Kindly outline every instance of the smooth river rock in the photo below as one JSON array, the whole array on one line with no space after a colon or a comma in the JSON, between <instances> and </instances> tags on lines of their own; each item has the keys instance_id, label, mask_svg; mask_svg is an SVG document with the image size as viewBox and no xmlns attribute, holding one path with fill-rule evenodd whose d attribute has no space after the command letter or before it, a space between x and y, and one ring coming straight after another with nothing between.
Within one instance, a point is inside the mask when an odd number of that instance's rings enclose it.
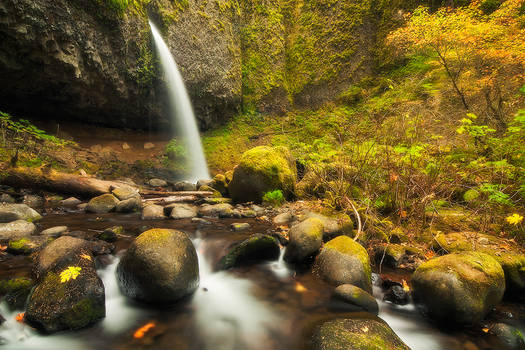
<instances>
[{"instance_id":1,"label":"smooth river rock","mask_svg":"<svg viewBox=\"0 0 525 350\"><path fill-rule=\"evenodd\" d=\"M33 223L23 220L17 220L12 222L6 223L0 223L0 241L5 240L17 239L29 236L36 232L36 227Z\"/></svg>"},{"instance_id":2,"label":"smooth river rock","mask_svg":"<svg viewBox=\"0 0 525 350\"><path fill-rule=\"evenodd\" d=\"M0 223L6 223L18 220L24 220L33 222L42 218L42 216L36 211L27 205L25 204L20 204L0 203Z\"/></svg>"}]
</instances>

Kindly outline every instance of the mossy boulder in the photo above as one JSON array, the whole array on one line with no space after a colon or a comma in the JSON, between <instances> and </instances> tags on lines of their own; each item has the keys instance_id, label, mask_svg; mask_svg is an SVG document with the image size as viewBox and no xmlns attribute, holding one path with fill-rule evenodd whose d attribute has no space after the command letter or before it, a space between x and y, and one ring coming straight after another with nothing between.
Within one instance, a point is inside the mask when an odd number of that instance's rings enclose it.
<instances>
[{"instance_id":1,"label":"mossy boulder","mask_svg":"<svg viewBox=\"0 0 525 350\"><path fill-rule=\"evenodd\" d=\"M33 280L29 278L25 277L14 278L0 281L0 294L6 302L10 309L15 309L19 310L24 308L28 297L34 284Z\"/></svg>"},{"instance_id":2,"label":"mossy boulder","mask_svg":"<svg viewBox=\"0 0 525 350\"><path fill-rule=\"evenodd\" d=\"M207 185L204 185L199 188L199 191L210 192L212 192L211 197L214 198L221 198L224 196L219 191Z\"/></svg>"},{"instance_id":3,"label":"mossy boulder","mask_svg":"<svg viewBox=\"0 0 525 350\"><path fill-rule=\"evenodd\" d=\"M122 200L118 203L117 204L115 208L115 211L121 213L129 213L136 212L140 211L142 204L140 197L133 197L128 199Z\"/></svg>"},{"instance_id":4,"label":"mossy boulder","mask_svg":"<svg viewBox=\"0 0 525 350\"><path fill-rule=\"evenodd\" d=\"M279 243L277 239L268 235L256 234L239 243L236 244L229 248L226 254L222 257L217 266L217 269L224 270L235 267L257 263L264 261L274 260L278 258L280 251Z\"/></svg>"},{"instance_id":5,"label":"mossy boulder","mask_svg":"<svg viewBox=\"0 0 525 350\"><path fill-rule=\"evenodd\" d=\"M188 236L184 233L176 230L164 229L152 229L142 233L136 238L119 262L117 269L117 278L118 284L123 294L133 299L149 303L160 304L173 303L194 292L199 285L199 268L196 250Z\"/></svg>"},{"instance_id":6,"label":"mossy boulder","mask_svg":"<svg viewBox=\"0 0 525 350\"><path fill-rule=\"evenodd\" d=\"M329 283L336 285L347 284L352 284L370 293L372 292L370 259L367 252L364 247L347 236L338 236L324 245L314 264L314 272L319 276Z\"/></svg>"},{"instance_id":7,"label":"mossy boulder","mask_svg":"<svg viewBox=\"0 0 525 350\"><path fill-rule=\"evenodd\" d=\"M286 198L291 198L294 192L294 188L297 176L297 171L295 161L286 147L277 147L259 146L245 152L242 156L240 163L235 167L233 177L228 187L230 195L235 202L247 202L251 201L260 203L265 192L277 190L281 190Z\"/></svg>"},{"instance_id":8,"label":"mossy boulder","mask_svg":"<svg viewBox=\"0 0 525 350\"><path fill-rule=\"evenodd\" d=\"M108 242L113 243L111 242L116 242L118 238L118 236L123 234L124 230L123 226L117 225L118 226L113 226L105 229L99 236L98 234L98 239Z\"/></svg>"},{"instance_id":9,"label":"mossy boulder","mask_svg":"<svg viewBox=\"0 0 525 350\"><path fill-rule=\"evenodd\" d=\"M496 255L497 254L492 255L500 264L502 267L505 275L506 287L506 293L511 294L519 294L525 291L525 255L523 254L509 252L507 253L503 253Z\"/></svg>"},{"instance_id":10,"label":"mossy boulder","mask_svg":"<svg viewBox=\"0 0 525 350\"><path fill-rule=\"evenodd\" d=\"M209 186L217 191L221 193L222 197L226 197L229 195L228 188L228 182L224 174L218 174L214 176L212 181Z\"/></svg>"},{"instance_id":11,"label":"mossy boulder","mask_svg":"<svg viewBox=\"0 0 525 350\"><path fill-rule=\"evenodd\" d=\"M76 263L78 253L86 250L90 252L90 245L88 241L78 238L67 236L62 236L53 241L40 251L34 262L33 269L33 275L37 280L46 275L47 271L54 269L58 266L64 266L74 264Z\"/></svg>"},{"instance_id":12,"label":"mossy boulder","mask_svg":"<svg viewBox=\"0 0 525 350\"><path fill-rule=\"evenodd\" d=\"M349 349L358 350L409 350L409 348L394 332L383 320L369 318L371 319L336 319L323 323L315 328L312 340L313 349L318 350L345 350Z\"/></svg>"},{"instance_id":13,"label":"mossy boulder","mask_svg":"<svg viewBox=\"0 0 525 350\"><path fill-rule=\"evenodd\" d=\"M32 235L36 232L36 226L31 222L23 220L18 220L7 223L0 223L0 241L14 240L28 237Z\"/></svg>"},{"instance_id":14,"label":"mossy boulder","mask_svg":"<svg viewBox=\"0 0 525 350\"><path fill-rule=\"evenodd\" d=\"M323 240L327 241L339 235L343 234L351 236L353 232L353 222L347 215L336 218L327 216L317 213L312 212L308 212L306 215L307 218L314 218L318 219L322 222L323 226Z\"/></svg>"},{"instance_id":15,"label":"mossy boulder","mask_svg":"<svg viewBox=\"0 0 525 350\"><path fill-rule=\"evenodd\" d=\"M119 201L114 195L110 194L103 194L103 195L92 198L88 203L86 207L86 211L88 212L100 214L101 213L107 213L113 211L119 202Z\"/></svg>"},{"instance_id":16,"label":"mossy boulder","mask_svg":"<svg viewBox=\"0 0 525 350\"><path fill-rule=\"evenodd\" d=\"M25 204L20 204L0 203L0 223L6 223L18 220L23 220L31 222L37 221L43 217L36 211L27 205Z\"/></svg>"},{"instance_id":17,"label":"mossy boulder","mask_svg":"<svg viewBox=\"0 0 525 350\"><path fill-rule=\"evenodd\" d=\"M398 244L387 244L374 247L374 259L376 263L380 263L384 264L389 267L394 268L398 268L404 259L406 255L406 247Z\"/></svg>"},{"instance_id":18,"label":"mossy boulder","mask_svg":"<svg viewBox=\"0 0 525 350\"><path fill-rule=\"evenodd\" d=\"M480 192L474 189L468 189L463 195L463 199L465 202L470 204L476 202L477 200L480 196Z\"/></svg>"},{"instance_id":19,"label":"mossy boulder","mask_svg":"<svg viewBox=\"0 0 525 350\"><path fill-rule=\"evenodd\" d=\"M23 255L28 255L37 250L43 245L53 238L31 236L31 237L9 240L7 249L10 253L14 254Z\"/></svg>"},{"instance_id":20,"label":"mossy boulder","mask_svg":"<svg viewBox=\"0 0 525 350\"><path fill-rule=\"evenodd\" d=\"M471 324L481 321L489 311L501 301L505 290L505 277L501 265L493 258L487 254L476 252L462 252L450 254L429 260L418 267L412 278L413 296L416 304L422 313L437 321L450 324Z\"/></svg>"},{"instance_id":21,"label":"mossy boulder","mask_svg":"<svg viewBox=\"0 0 525 350\"><path fill-rule=\"evenodd\" d=\"M133 198L138 198L140 201L140 195L138 191L134 188L128 187L120 187L112 190L112 194L119 200L122 201Z\"/></svg>"},{"instance_id":22,"label":"mossy boulder","mask_svg":"<svg viewBox=\"0 0 525 350\"><path fill-rule=\"evenodd\" d=\"M149 204L144 207L142 212L141 219L144 220L153 220L164 219L166 218L164 212L164 207L159 205L153 204Z\"/></svg>"},{"instance_id":23,"label":"mossy boulder","mask_svg":"<svg viewBox=\"0 0 525 350\"><path fill-rule=\"evenodd\" d=\"M45 332L51 333L63 330L73 330L86 327L105 317L105 291L103 283L96 272L93 256L87 250L82 250L73 254L70 261L62 263L47 271L42 277L41 281L34 289L29 297L24 320L30 325Z\"/></svg>"},{"instance_id":24,"label":"mossy boulder","mask_svg":"<svg viewBox=\"0 0 525 350\"><path fill-rule=\"evenodd\" d=\"M320 248L321 248L323 236L323 223L318 218L309 218L291 227L289 234L289 243L286 247L284 258L285 261L293 263L299 263L303 261L307 258L317 253Z\"/></svg>"},{"instance_id":25,"label":"mossy boulder","mask_svg":"<svg viewBox=\"0 0 525 350\"><path fill-rule=\"evenodd\" d=\"M344 284L335 288L333 295L334 299L341 301L376 315L378 314L379 309L378 304L376 300L372 295L360 288L350 284Z\"/></svg>"},{"instance_id":26,"label":"mossy boulder","mask_svg":"<svg viewBox=\"0 0 525 350\"><path fill-rule=\"evenodd\" d=\"M426 221L431 224L433 228L446 231L455 230L462 231L460 230L478 229L481 224L481 219L475 212L466 210L462 208L438 208L430 207L425 213Z\"/></svg>"},{"instance_id":27,"label":"mossy boulder","mask_svg":"<svg viewBox=\"0 0 525 350\"><path fill-rule=\"evenodd\" d=\"M222 203L218 204L211 205L205 204L199 208L198 215L202 217L217 217L226 218L234 216L234 209L232 205L227 203Z\"/></svg>"}]
</instances>

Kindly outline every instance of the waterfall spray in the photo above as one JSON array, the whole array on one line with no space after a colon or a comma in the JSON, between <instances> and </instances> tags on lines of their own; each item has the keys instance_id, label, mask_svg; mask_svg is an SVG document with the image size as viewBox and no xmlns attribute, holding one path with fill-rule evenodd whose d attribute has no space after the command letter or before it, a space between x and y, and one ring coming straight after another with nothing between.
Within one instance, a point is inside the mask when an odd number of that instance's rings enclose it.
<instances>
[{"instance_id":1,"label":"waterfall spray","mask_svg":"<svg viewBox=\"0 0 525 350\"><path fill-rule=\"evenodd\" d=\"M188 174L189 180L194 181L201 179L209 179L210 177L193 109L182 78L175 61L170 51L159 32L152 22L149 22L161 64L164 72L168 88L170 103L172 110L172 122L180 128L187 155L186 164L189 170Z\"/></svg>"}]
</instances>

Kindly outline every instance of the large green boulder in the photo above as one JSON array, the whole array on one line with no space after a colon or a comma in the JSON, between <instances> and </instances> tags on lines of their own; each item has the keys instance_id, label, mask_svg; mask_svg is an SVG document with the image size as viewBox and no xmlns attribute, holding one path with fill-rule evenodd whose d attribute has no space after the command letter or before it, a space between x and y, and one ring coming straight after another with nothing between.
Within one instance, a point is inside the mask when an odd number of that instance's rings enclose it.
<instances>
[{"instance_id":1,"label":"large green boulder","mask_svg":"<svg viewBox=\"0 0 525 350\"><path fill-rule=\"evenodd\" d=\"M73 330L86 327L105 317L105 291L103 283L96 273L94 259L90 252L84 248L72 253L69 260L64 260L46 272L41 278L40 282L34 289L29 297L25 316L25 320L29 325L49 333L65 330Z\"/></svg>"},{"instance_id":2,"label":"large green boulder","mask_svg":"<svg viewBox=\"0 0 525 350\"><path fill-rule=\"evenodd\" d=\"M367 252L364 247L347 236L338 236L325 244L315 262L313 268L315 273L329 283L338 286L342 284L352 284L370 293L372 292L370 259Z\"/></svg>"},{"instance_id":3,"label":"large green boulder","mask_svg":"<svg viewBox=\"0 0 525 350\"><path fill-rule=\"evenodd\" d=\"M314 255L321 248L323 236L323 223L318 218L308 218L290 229L289 235L290 239L285 251L284 260L288 262L295 263L301 262L310 256Z\"/></svg>"},{"instance_id":4,"label":"large green boulder","mask_svg":"<svg viewBox=\"0 0 525 350\"><path fill-rule=\"evenodd\" d=\"M117 205L119 201L114 195L110 194L103 194L103 195L92 198L88 203L86 207L86 211L99 214L103 213L107 213L114 210Z\"/></svg>"},{"instance_id":5,"label":"large green boulder","mask_svg":"<svg viewBox=\"0 0 525 350\"><path fill-rule=\"evenodd\" d=\"M264 194L269 191L277 190L281 190L287 199L293 195L297 176L297 172L295 161L286 147L276 147L260 146L249 150L243 154L240 163L235 167L233 177L228 187L229 193L234 201L239 202L247 202L252 201L260 203Z\"/></svg>"},{"instance_id":6,"label":"large green boulder","mask_svg":"<svg viewBox=\"0 0 525 350\"><path fill-rule=\"evenodd\" d=\"M184 233L176 230L166 229L151 229L138 236L121 259L117 268L117 281L122 292L130 298L149 303L160 304L173 303L194 292L199 284L199 268L196 250L188 236Z\"/></svg>"},{"instance_id":7,"label":"large green boulder","mask_svg":"<svg viewBox=\"0 0 525 350\"><path fill-rule=\"evenodd\" d=\"M346 350L350 349L355 350L409 350L409 348L394 332L386 323L378 319L343 319L341 318L328 321L316 327L312 339L313 349L318 350Z\"/></svg>"},{"instance_id":8,"label":"large green boulder","mask_svg":"<svg viewBox=\"0 0 525 350\"><path fill-rule=\"evenodd\" d=\"M431 318L441 322L457 324L471 324L481 321L491 309L501 301L505 290L505 279L504 272L500 264L493 258L487 254L476 252L463 252L450 254L429 260L418 267L411 280L414 300L421 312Z\"/></svg>"}]
</instances>

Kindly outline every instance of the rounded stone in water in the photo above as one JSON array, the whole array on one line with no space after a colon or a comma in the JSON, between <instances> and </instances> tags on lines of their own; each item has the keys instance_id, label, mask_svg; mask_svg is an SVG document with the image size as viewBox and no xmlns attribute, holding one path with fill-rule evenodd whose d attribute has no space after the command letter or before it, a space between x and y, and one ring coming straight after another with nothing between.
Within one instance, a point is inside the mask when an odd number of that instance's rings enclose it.
<instances>
[{"instance_id":1,"label":"rounded stone in water","mask_svg":"<svg viewBox=\"0 0 525 350\"><path fill-rule=\"evenodd\" d=\"M166 229L151 229L139 235L122 258L117 268L117 279L119 287L126 296L143 302L159 304L175 302L195 291L199 284L199 269L197 253L189 237L184 233L176 230Z\"/></svg>"}]
</instances>

